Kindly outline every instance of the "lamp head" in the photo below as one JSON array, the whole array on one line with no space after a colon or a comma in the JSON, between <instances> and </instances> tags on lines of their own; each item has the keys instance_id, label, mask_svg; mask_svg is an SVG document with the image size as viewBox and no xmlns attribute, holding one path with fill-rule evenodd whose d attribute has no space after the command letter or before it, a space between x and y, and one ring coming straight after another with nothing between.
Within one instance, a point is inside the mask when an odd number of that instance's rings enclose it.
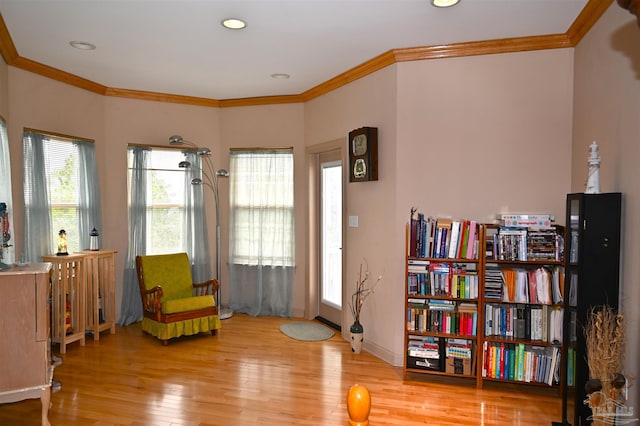
<instances>
[{"instance_id":1,"label":"lamp head","mask_svg":"<svg viewBox=\"0 0 640 426\"><path fill-rule=\"evenodd\" d=\"M191 184L197 186L202 185L204 183L202 179L200 178L194 178L191 180Z\"/></svg>"},{"instance_id":2,"label":"lamp head","mask_svg":"<svg viewBox=\"0 0 640 426\"><path fill-rule=\"evenodd\" d=\"M180 161L178 165L179 168L187 168L191 167L191 162L187 161Z\"/></svg>"},{"instance_id":3,"label":"lamp head","mask_svg":"<svg viewBox=\"0 0 640 426\"><path fill-rule=\"evenodd\" d=\"M197 154L202 156L203 155L211 155L211 151L209 148L205 147L200 147L202 148L198 148L197 153Z\"/></svg>"},{"instance_id":4,"label":"lamp head","mask_svg":"<svg viewBox=\"0 0 640 426\"><path fill-rule=\"evenodd\" d=\"M183 138L181 136L177 135L172 135L171 137L170 135L169 141L171 145L182 145L184 142Z\"/></svg>"},{"instance_id":5,"label":"lamp head","mask_svg":"<svg viewBox=\"0 0 640 426\"><path fill-rule=\"evenodd\" d=\"M216 172L216 176L223 177L229 177L230 173L225 169L220 169Z\"/></svg>"}]
</instances>

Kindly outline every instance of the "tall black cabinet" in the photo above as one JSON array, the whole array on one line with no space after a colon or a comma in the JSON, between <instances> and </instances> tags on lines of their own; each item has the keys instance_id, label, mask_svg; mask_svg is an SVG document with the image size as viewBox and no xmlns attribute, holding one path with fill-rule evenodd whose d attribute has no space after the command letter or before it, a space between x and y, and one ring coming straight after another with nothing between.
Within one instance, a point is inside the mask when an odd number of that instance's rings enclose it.
<instances>
[{"instance_id":1,"label":"tall black cabinet","mask_svg":"<svg viewBox=\"0 0 640 426\"><path fill-rule=\"evenodd\" d=\"M605 305L618 310L619 286L621 210L621 193L609 193L596 194L574 193L566 196L565 287L565 317L563 361L563 424L577 426L591 424L588 420L592 410L583 402L586 398L585 384L589 379L588 366L586 358L584 329L590 308Z\"/></svg>"}]
</instances>

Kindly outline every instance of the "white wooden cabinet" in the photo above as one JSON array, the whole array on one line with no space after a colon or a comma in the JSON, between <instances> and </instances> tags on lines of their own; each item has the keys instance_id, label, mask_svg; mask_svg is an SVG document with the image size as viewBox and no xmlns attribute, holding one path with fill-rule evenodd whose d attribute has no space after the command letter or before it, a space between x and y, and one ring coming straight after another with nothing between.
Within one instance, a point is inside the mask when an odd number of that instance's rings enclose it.
<instances>
[{"instance_id":1,"label":"white wooden cabinet","mask_svg":"<svg viewBox=\"0 0 640 426\"><path fill-rule=\"evenodd\" d=\"M50 319L48 304L50 289L49 281L51 265L47 263L37 263L19 267L15 266L0 273L0 403L16 402L26 399L40 398L42 403L42 425L49 425L48 416L51 394L51 385L54 367L50 363L49 327Z\"/></svg>"}]
</instances>

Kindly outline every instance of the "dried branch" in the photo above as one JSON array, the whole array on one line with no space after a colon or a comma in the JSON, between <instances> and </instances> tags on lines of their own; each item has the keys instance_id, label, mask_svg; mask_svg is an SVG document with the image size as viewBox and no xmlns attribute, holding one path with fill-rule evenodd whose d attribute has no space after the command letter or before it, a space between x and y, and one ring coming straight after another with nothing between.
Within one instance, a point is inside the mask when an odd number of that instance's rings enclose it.
<instances>
[{"instance_id":1,"label":"dried branch","mask_svg":"<svg viewBox=\"0 0 640 426\"><path fill-rule=\"evenodd\" d=\"M374 289L377 284L382 279L382 275L378 276L377 280L370 287L366 287L366 284L369 278L368 264L365 258L365 268L363 272L363 266L361 263L356 284L356 289L351 298L351 302L349 306L354 319L354 324L360 324L360 314L365 301L370 294L374 293Z\"/></svg>"}]
</instances>

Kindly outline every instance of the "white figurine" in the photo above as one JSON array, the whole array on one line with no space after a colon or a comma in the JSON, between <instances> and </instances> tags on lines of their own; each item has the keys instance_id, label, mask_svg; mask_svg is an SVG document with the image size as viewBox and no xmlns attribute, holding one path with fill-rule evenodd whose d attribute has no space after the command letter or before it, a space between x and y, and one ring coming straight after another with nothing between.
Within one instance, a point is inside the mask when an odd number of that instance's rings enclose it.
<instances>
[{"instance_id":1,"label":"white figurine","mask_svg":"<svg viewBox=\"0 0 640 426\"><path fill-rule=\"evenodd\" d=\"M587 184L585 193L589 193L596 194L600 193L599 173L600 157L598 151L598 144L594 141L590 146L590 154L588 160L589 168Z\"/></svg>"}]
</instances>

